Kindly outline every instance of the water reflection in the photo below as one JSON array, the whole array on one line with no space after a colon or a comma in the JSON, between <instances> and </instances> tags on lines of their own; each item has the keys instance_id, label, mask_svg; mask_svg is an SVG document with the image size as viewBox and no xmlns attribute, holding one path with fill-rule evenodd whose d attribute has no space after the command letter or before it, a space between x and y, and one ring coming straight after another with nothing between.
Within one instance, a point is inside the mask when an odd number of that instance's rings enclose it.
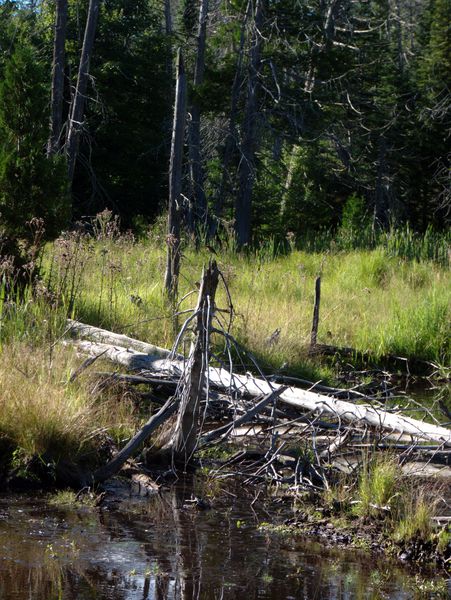
<instances>
[{"instance_id":1,"label":"water reflection","mask_svg":"<svg viewBox=\"0 0 451 600\"><path fill-rule=\"evenodd\" d=\"M126 511L101 511L85 509L63 509L50 506L42 499L0 497L0 598L4 600L27 599L127 600L270 599L274 600L287 599L403 599L412 598L412 578L407 572L387 563L370 561L367 555L341 550L324 550L319 543L273 537L259 531L256 526L260 518L251 509L245 495L235 498L229 496L223 504L216 502L212 510L199 511L185 504L193 491L188 482L144 503L131 503Z\"/></svg>"}]
</instances>

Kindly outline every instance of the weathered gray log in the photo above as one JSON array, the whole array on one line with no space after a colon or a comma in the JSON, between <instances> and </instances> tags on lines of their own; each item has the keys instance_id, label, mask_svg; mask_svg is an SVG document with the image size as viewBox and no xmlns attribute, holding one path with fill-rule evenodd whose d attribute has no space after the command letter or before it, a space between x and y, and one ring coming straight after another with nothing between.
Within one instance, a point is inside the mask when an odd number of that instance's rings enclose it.
<instances>
[{"instance_id":1,"label":"weathered gray log","mask_svg":"<svg viewBox=\"0 0 451 600\"><path fill-rule=\"evenodd\" d=\"M152 415L143 427L139 431L114 458L105 465L95 471L88 483L96 484L106 480L116 474L126 461L150 435L155 429L166 421L176 410L180 401L176 398L170 398L156 414Z\"/></svg>"},{"instance_id":2,"label":"weathered gray log","mask_svg":"<svg viewBox=\"0 0 451 600\"><path fill-rule=\"evenodd\" d=\"M443 426L438 426L401 415L391 413L366 404L357 404L301 389L289 387L280 396L281 401L300 410L312 411L327 416L331 416L353 424L370 426L390 432L395 432L407 434L417 439L432 441L442 445L451 446L451 431ZM156 359L146 354L98 343L79 341L76 346L82 351L91 355L95 355L105 351L104 357L131 370L140 369L162 372L166 372L172 376L182 377L185 366L181 361L175 361ZM237 375L222 369L210 367L208 373L210 384L223 391L228 391L232 390L253 396L265 395L283 386L248 375Z\"/></svg>"},{"instance_id":3,"label":"weathered gray log","mask_svg":"<svg viewBox=\"0 0 451 600\"><path fill-rule=\"evenodd\" d=\"M129 348L135 351L149 355L153 357L162 359L167 358L171 355L171 351L121 334L114 333L110 331L82 323L74 320L68 319L69 330L68 332L72 337L90 339L90 340L124 348ZM179 359L183 358L180 354L175 357Z\"/></svg>"}]
</instances>

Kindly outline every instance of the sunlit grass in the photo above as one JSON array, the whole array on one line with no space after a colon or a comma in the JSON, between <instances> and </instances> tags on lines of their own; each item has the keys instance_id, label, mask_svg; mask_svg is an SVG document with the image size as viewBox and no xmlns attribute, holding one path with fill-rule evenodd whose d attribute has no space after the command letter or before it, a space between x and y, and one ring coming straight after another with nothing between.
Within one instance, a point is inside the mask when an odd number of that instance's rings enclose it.
<instances>
[{"instance_id":1,"label":"sunlit grass","mask_svg":"<svg viewBox=\"0 0 451 600\"><path fill-rule=\"evenodd\" d=\"M236 313L232 332L240 343L273 368L299 369L310 362L307 358L313 306L315 276L322 274L322 296L318 342L327 344L352 347L361 352L370 351L377 355L393 354L436 361L444 366L450 362L450 313L449 292L451 281L449 270L434 263L418 263L388 256L386 248L333 253L310 253L294 251L287 255L273 258L265 251L243 254L218 249L218 262L230 289ZM92 241L79 251L79 260L83 262L83 269L74 276L79 278L76 295L70 300L77 318L165 346L170 346L174 337L171 310L163 290L165 248L163 240L153 238L136 243L125 240ZM179 289L179 297L196 288L203 266L212 256L205 250L196 252L187 246L183 252ZM52 257L54 286L60 250L48 248L46 264L47 271ZM183 310L193 306L197 297L193 293L179 308ZM275 343L269 343L270 336L278 328L281 332ZM226 299L224 291L220 289L218 303L225 307ZM67 282L75 277L65 276Z\"/></svg>"},{"instance_id":2,"label":"sunlit grass","mask_svg":"<svg viewBox=\"0 0 451 600\"><path fill-rule=\"evenodd\" d=\"M90 394L86 385L69 382L70 374L79 362L72 350L59 347L52 352L46 347L32 346L24 342L9 342L2 347L0 367L0 439L4 445L14 450L20 459L35 456L45 456L45 460L58 462L62 458L76 460L83 459L95 463L95 455L100 436L107 434L126 439L135 428L137 419L130 402L106 397L97 398Z\"/></svg>"},{"instance_id":3,"label":"sunlit grass","mask_svg":"<svg viewBox=\"0 0 451 600\"><path fill-rule=\"evenodd\" d=\"M29 287L8 298L0 292L0 437L30 455L43 453L79 455L88 452L95 427L104 427L117 439L126 439L137 423L131 404L91 398L82 385L69 384L69 374L80 360L58 343L65 336L67 315L169 348L174 341L173 308L167 300L163 288L166 249L163 236L152 235L137 243L125 237L96 239L74 236L46 247L42 268L42 283L32 292ZM231 293L235 313L232 332L242 347L233 354L237 365L255 371L249 351L267 371L284 370L313 380L334 378L332 367L322 365L308 355L316 275L322 276L322 298L318 339L322 343L352 347L360 351L429 359L446 366L450 361L450 318L449 293L451 278L448 270L433 263L421 263L388 256L385 249L314 253L298 251L275 257L266 249L242 254L218 248L218 262ZM213 256L205 249L198 251L186 246L183 252L178 298L194 290L177 308L183 311L195 305L197 285L203 265ZM217 303L224 308L228 306L225 290L220 286ZM281 333L274 339L270 338L277 329ZM220 313L219 318L226 322L226 314Z\"/></svg>"},{"instance_id":4,"label":"sunlit grass","mask_svg":"<svg viewBox=\"0 0 451 600\"><path fill-rule=\"evenodd\" d=\"M399 492L398 487L400 479L399 474L399 466L397 461L393 457L381 455L375 457L370 463L364 464L361 470L358 487L356 503L353 508L354 513L362 517L373 516L381 513L381 511L390 511L398 500Z\"/></svg>"}]
</instances>

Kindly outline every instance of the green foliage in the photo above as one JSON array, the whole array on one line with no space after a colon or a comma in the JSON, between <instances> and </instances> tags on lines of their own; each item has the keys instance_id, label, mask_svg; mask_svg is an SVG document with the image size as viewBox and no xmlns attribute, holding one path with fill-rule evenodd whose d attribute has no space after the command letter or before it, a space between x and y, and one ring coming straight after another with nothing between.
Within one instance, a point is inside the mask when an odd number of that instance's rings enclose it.
<instances>
[{"instance_id":1,"label":"green foliage","mask_svg":"<svg viewBox=\"0 0 451 600\"><path fill-rule=\"evenodd\" d=\"M144 215L148 220L154 219L162 201L166 199L168 159L170 136L172 101L172 84L167 70L171 60L169 39L161 30L161 13L148 0L106 0L101 6L91 66L93 88L88 92L98 100L88 102L86 110L86 127L90 134L81 140L79 165L74 180L74 211L76 216L96 213L108 206L120 214L122 227L130 227L136 214ZM75 74L79 58L79 48L76 44L77 32L71 29L71 43L75 45L70 49L68 58Z\"/></svg>"},{"instance_id":2,"label":"green foliage","mask_svg":"<svg viewBox=\"0 0 451 600\"><path fill-rule=\"evenodd\" d=\"M402 517L396 525L394 533L394 538L399 541L408 542L416 538L427 541L432 537L433 531L433 525L431 517L433 516L433 503L425 498L423 494L411 495L405 503Z\"/></svg>"},{"instance_id":3,"label":"green foliage","mask_svg":"<svg viewBox=\"0 0 451 600\"><path fill-rule=\"evenodd\" d=\"M3 80L0 86L0 200L1 227L4 233L14 239L23 239L31 243L33 232L27 224L34 218L43 218L45 225L45 233L48 238L56 237L68 216L68 200L66 188L66 177L64 161L59 157L50 160L45 157L45 146L47 135L47 111L48 101L42 62L32 46L24 42L16 48L6 63Z\"/></svg>"},{"instance_id":4,"label":"green foliage","mask_svg":"<svg viewBox=\"0 0 451 600\"><path fill-rule=\"evenodd\" d=\"M398 495L399 469L398 462L391 457L383 456L378 456L365 465L361 472L358 485L357 502L354 506L354 513L362 517L380 515L382 511L387 511L391 510Z\"/></svg>"}]
</instances>

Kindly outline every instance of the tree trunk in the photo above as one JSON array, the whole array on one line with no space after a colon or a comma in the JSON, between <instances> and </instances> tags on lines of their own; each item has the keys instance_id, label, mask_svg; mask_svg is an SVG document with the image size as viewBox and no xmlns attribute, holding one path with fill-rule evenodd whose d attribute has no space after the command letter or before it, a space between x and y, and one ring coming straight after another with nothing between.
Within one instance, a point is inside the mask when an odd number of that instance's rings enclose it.
<instances>
[{"instance_id":1,"label":"tree trunk","mask_svg":"<svg viewBox=\"0 0 451 600\"><path fill-rule=\"evenodd\" d=\"M172 136L169 175L169 197L168 220L167 257L165 280L165 288L170 298L174 300L177 295L179 270L180 270L180 257L181 213L182 203L181 190L183 158L183 151L186 115L186 78L181 50L179 49L177 57L175 103Z\"/></svg>"},{"instance_id":2,"label":"tree trunk","mask_svg":"<svg viewBox=\"0 0 451 600\"><path fill-rule=\"evenodd\" d=\"M191 209L192 215L190 219L191 224L197 240L202 229L205 230L207 219L207 203L204 188L204 172L202 164L201 139L200 132L201 116L199 104L196 95L204 78L206 39L206 29L208 14L208 0L201 0L199 12L199 19L197 41L197 51L194 78L194 100L190 108L191 118L189 129L190 173L193 195L193 205Z\"/></svg>"},{"instance_id":3,"label":"tree trunk","mask_svg":"<svg viewBox=\"0 0 451 600\"><path fill-rule=\"evenodd\" d=\"M390 221L390 210L389 201L390 189L387 164L386 159L387 150L385 138L381 135L378 141L378 148L377 171L376 183L374 197L374 228L387 229Z\"/></svg>"},{"instance_id":4,"label":"tree trunk","mask_svg":"<svg viewBox=\"0 0 451 600\"><path fill-rule=\"evenodd\" d=\"M56 0L56 7L54 41L51 90L51 102L50 133L47 148L47 156L49 157L59 152L60 145L62 124L63 102L64 80L65 47L67 24L67 0Z\"/></svg>"},{"instance_id":5,"label":"tree trunk","mask_svg":"<svg viewBox=\"0 0 451 600\"><path fill-rule=\"evenodd\" d=\"M242 82L242 69L246 36L246 29L250 11L251 3L248 1L242 24L239 49L234 79L232 87L229 123L222 160L222 169L221 180L214 204L214 218L210 220L209 237L212 238L216 233L219 221L222 216L225 196L227 188L231 178L229 171L229 167L231 162L233 151L236 145L237 135L236 127L238 104Z\"/></svg>"},{"instance_id":6,"label":"tree trunk","mask_svg":"<svg viewBox=\"0 0 451 600\"><path fill-rule=\"evenodd\" d=\"M198 442L200 403L205 383L205 377L209 362L209 345L211 322L214 312L215 295L219 277L219 271L215 261L212 261L207 270L203 273L196 310L197 316L195 330L195 339L191 347L190 354L184 376L182 395L178 418L173 438L172 448L175 460L187 464L191 458Z\"/></svg>"},{"instance_id":7,"label":"tree trunk","mask_svg":"<svg viewBox=\"0 0 451 600\"><path fill-rule=\"evenodd\" d=\"M247 92L247 99L243 127L243 137L241 147L241 154L239 170L239 189L235 206L235 224L236 240L239 247L249 244L251 237L251 211L253 187L255 178L255 160L257 117L257 95L261 48L261 31L263 19L263 0L256 0L255 12L252 30Z\"/></svg>"},{"instance_id":8,"label":"tree trunk","mask_svg":"<svg viewBox=\"0 0 451 600\"><path fill-rule=\"evenodd\" d=\"M88 82L91 56L94 42L97 22L100 4L100 0L90 0L79 67L77 82L70 114L68 134L66 144L66 150L68 165L68 174L69 184L72 184L78 152L80 135L83 125L83 119L87 87Z\"/></svg>"},{"instance_id":9,"label":"tree trunk","mask_svg":"<svg viewBox=\"0 0 451 600\"><path fill-rule=\"evenodd\" d=\"M165 28L165 32L168 37L173 35L173 24L171 8L170 0L164 0L164 6ZM173 77L173 61L171 49L172 47L172 40L168 44L168 55L166 63L166 68L167 74L171 82Z\"/></svg>"}]
</instances>

